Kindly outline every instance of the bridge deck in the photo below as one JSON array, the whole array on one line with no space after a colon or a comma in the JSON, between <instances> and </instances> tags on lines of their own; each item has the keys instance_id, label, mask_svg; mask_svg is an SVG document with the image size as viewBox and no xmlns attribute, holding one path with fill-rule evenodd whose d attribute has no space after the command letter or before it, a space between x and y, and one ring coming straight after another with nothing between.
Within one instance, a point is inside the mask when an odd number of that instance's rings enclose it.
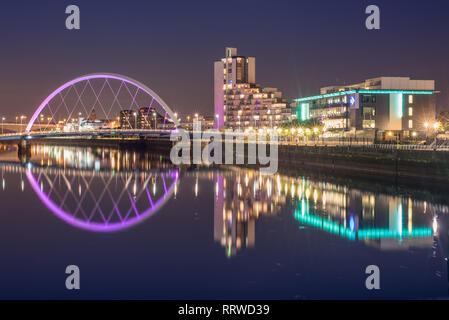
<instances>
[{"instance_id":1,"label":"bridge deck","mask_svg":"<svg viewBox=\"0 0 449 320\"><path fill-rule=\"evenodd\" d=\"M65 138L88 137L94 136L95 137L153 137L158 138L170 135L174 130L165 130L143 129L119 129L117 130L103 130L87 131L65 132L46 131L38 132L8 133L10 134L0 134L0 142L5 141L14 141L38 139L53 138Z\"/></svg>"}]
</instances>

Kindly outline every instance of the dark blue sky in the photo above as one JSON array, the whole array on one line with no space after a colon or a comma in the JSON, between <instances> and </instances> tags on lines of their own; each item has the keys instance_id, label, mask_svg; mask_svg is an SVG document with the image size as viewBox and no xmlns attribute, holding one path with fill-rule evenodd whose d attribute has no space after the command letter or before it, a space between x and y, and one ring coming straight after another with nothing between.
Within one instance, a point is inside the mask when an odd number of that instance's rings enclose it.
<instances>
[{"instance_id":1,"label":"dark blue sky","mask_svg":"<svg viewBox=\"0 0 449 320\"><path fill-rule=\"evenodd\" d=\"M8 116L23 113L29 114L59 85L82 74L104 71L124 74L141 81L154 89L175 111L213 113L213 61L223 57L225 46L236 46L240 54L256 57L256 78L261 85L281 88L288 100L298 96L317 93L321 86L362 81L367 78L379 76L410 76L416 79L435 79L439 91L438 107L449 109L449 0L383 0L365 1L359 0L267 1L201 0L179 1L102 1L30 1L16 0L2 3L0 14L0 114ZM81 12L81 31L69 31L65 29L65 7L70 4L79 5ZM377 4L381 11L381 31L369 31L365 29L365 7L370 4Z\"/></svg>"}]
</instances>

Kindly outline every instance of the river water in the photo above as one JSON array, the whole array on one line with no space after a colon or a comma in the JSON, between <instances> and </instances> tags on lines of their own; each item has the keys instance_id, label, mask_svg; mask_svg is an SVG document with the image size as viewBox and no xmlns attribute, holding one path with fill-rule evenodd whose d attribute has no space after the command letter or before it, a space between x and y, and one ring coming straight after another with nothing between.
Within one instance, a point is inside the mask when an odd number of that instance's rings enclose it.
<instances>
[{"instance_id":1,"label":"river water","mask_svg":"<svg viewBox=\"0 0 449 320\"><path fill-rule=\"evenodd\" d=\"M35 145L29 154L19 156L16 149L0 151L0 251L2 259L0 266L0 298L77 299L105 298L152 299L384 299L448 298L448 206L445 197L446 188L427 189L418 183L406 185L367 178L352 178L309 171L281 171L273 176L261 176L257 170L240 168L176 167L159 156L141 151L100 148ZM67 265L77 265L80 270L80 290L66 290ZM368 290L364 284L368 276L365 272L369 265L378 266L380 274L380 290Z\"/></svg>"}]
</instances>

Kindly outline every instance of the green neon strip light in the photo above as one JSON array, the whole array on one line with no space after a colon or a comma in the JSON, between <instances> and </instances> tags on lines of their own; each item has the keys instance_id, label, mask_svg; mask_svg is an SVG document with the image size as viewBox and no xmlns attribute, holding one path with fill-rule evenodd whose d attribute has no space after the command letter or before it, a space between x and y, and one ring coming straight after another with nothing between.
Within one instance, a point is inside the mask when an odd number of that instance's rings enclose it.
<instances>
[{"instance_id":1,"label":"green neon strip light","mask_svg":"<svg viewBox=\"0 0 449 320\"><path fill-rule=\"evenodd\" d=\"M403 94L399 94L398 97L398 114L399 118L402 118L403 116ZM401 214L402 212L402 205L401 207Z\"/></svg>"},{"instance_id":2,"label":"green neon strip light","mask_svg":"<svg viewBox=\"0 0 449 320\"><path fill-rule=\"evenodd\" d=\"M300 109L301 113L301 117L300 117L302 121L309 119L309 104L307 103L301 103Z\"/></svg>"},{"instance_id":3,"label":"green neon strip light","mask_svg":"<svg viewBox=\"0 0 449 320\"><path fill-rule=\"evenodd\" d=\"M425 94L429 95L434 93L434 91L424 91L420 90L416 91L402 90L359 90L358 92L362 94L390 94L394 93L409 94Z\"/></svg>"},{"instance_id":4,"label":"green neon strip light","mask_svg":"<svg viewBox=\"0 0 449 320\"><path fill-rule=\"evenodd\" d=\"M432 236L432 228L415 228L410 232L405 229L401 231L403 232L398 232L398 230L382 229L360 229L358 232L358 239L370 239L377 238L375 239L384 238L395 238L418 237L427 237Z\"/></svg>"},{"instance_id":5,"label":"green neon strip light","mask_svg":"<svg viewBox=\"0 0 449 320\"><path fill-rule=\"evenodd\" d=\"M356 240L356 233L351 231L346 227L340 224L327 219L325 219L316 215L307 213L310 209L308 203L303 200L301 202L301 209L294 212L294 218L304 224L321 229L332 234L339 235L351 240ZM425 227L420 228L415 228L410 232L407 230L394 230L378 228L368 229L359 229L357 233L358 240L367 239L396 238L425 237L430 237L433 233L431 228Z\"/></svg>"},{"instance_id":6,"label":"green neon strip light","mask_svg":"<svg viewBox=\"0 0 449 320\"><path fill-rule=\"evenodd\" d=\"M355 240L356 236L355 232L351 232L351 231L342 225L315 215L306 213L309 209L308 203L304 205L303 199L302 203L301 210L296 210L294 214L294 218L302 223L318 228L330 233L344 237L351 240Z\"/></svg>"},{"instance_id":7,"label":"green neon strip light","mask_svg":"<svg viewBox=\"0 0 449 320\"><path fill-rule=\"evenodd\" d=\"M413 90L351 90L347 91L344 91L333 93L321 95L306 97L302 98L294 99L295 102L300 102L314 100L327 98L331 97L348 95L356 93L365 94L390 94L394 93L409 94L414 94L418 95L421 94L426 95L430 95L435 93L435 91Z\"/></svg>"},{"instance_id":8,"label":"green neon strip light","mask_svg":"<svg viewBox=\"0 0 449 320\"><path fill-rule=\"evenodd\" d=\"M349 91L345 91L320 95L302 98L296 99L293 100L299 102L312 100L326 98L346 95L356 93L356 91L355 90L351 90Z\"/></svg>"}]
</instances>

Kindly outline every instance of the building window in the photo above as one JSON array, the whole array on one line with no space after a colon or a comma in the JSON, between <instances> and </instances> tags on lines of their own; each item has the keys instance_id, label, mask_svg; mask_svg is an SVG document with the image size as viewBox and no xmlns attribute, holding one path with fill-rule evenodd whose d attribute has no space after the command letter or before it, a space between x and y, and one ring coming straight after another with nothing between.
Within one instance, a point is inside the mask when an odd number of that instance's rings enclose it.
<instances>
[{"instance_id":1,"label":"building window","mask_svg":"<svg viewBox=\"0 0 449 320\"><path fill-rule=\"evenodd\" d=\"M364 129L367 128L375 128L375 108L373 107L363 107L362 110L363 117L362 118L362 126Z\"/></svg>"},{"instance_id":2,"label":"building window","mask_svg":"<svg viewBox=\"0 0 449 320\"><path fill-rule=\"evenodd\" d=\"M413 120L409 120L408 125L409 129L412 129L413 127Z\"/></svg>"},{"instance_id":3,"label":"building window","mask_svg":"<svg viewBox=\"0 0 449 320\"><path fill-rule=\"evenodd\" d=\"M408 98L409 105L410 104L414 103L413 102L413 95L409 95Z\"/></svg>"},{"instance_id":4,"label":"building window","mask_svg":"<svg viewBox=\"0 0 449 320\"><path fill-rule=\"evenodd\" d=\"M365 95L361 97L362 104L363 103L369 103L371 100L371 96L365 96Z\"/></svg>"},{"instance_id":5,"label":"building window","mask_svg":"<svg viewBox=\"0 0 449 320\"><path fill-rule=\"evenodd\" d=\"M413 116L413 109L414 108L410 107L408 109L408 114L409 116Z\"/></svg>"}]
</instances>

